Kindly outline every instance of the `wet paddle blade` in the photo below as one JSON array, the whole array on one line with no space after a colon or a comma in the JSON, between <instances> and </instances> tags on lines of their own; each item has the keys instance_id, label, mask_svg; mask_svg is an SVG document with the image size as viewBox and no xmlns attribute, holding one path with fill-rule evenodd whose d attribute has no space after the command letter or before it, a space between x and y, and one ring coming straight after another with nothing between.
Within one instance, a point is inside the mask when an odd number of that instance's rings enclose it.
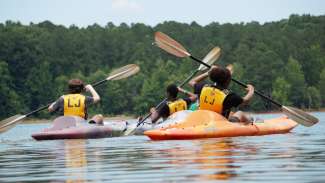
<instances>
[{"instance_id":1,"label":"wet paddle blade","mask_svg":"<svg viewBox=\"0 0 325 183\"><path fill-rule=\"evenodd\" d=\"M157 46L169 53L178 57L189 57L190 55L183 46L176 41L165 34L161 32L156 32L155 35L155 42Z\"/></svg>"},{"instance_id":2,"label":"wet paddle blade","mask_svg":"<svg viewBox=\"0 0 325 183\"><path fill-rule=\"evenodd\" d=\"M125 66L112 71L109 76L106 80L118 80L126 78L131 76L139 72L140 70L139 66L135 64L130 64Z\"/></svg>"},{"instance_id":3,"label":"wet paddle blade","mask_svg":"<svg viewBox=\"0 0 325 183\"><path fill-rule=\"evenodd\" d=\"M26 115L17 114L17 115L11 117L1 121L0 124L0 133L3 133L15 126L18 122L21 122L19 121L26 117Z\"/></svg>"},{"instance_id":4,"label":"wet paddle blade","mask_svg":"<svg viewBox=\"0 0 325 183\"><path fill-rule=\"evenodd\" d=\"M310 127L311 126L315 125L319 120L315 117L299 109L293 107L283 106L282 107L282 111L291 119L304 126Z\"/></svg>"},{"instance_id":5,"label":"wet paddle blade","mask_svg":"<svg viewBox=\"0 0 325 183\"><path fill-rule=\"evenodd\" d=\"M211 66L220 56L221 54L221 49L219 47L215 47L204 57L203 62L204 62ZM201 64L198 69L199 70L201 71L207 69L207 67L202 64Z\"/></svg>"}]
</instances>

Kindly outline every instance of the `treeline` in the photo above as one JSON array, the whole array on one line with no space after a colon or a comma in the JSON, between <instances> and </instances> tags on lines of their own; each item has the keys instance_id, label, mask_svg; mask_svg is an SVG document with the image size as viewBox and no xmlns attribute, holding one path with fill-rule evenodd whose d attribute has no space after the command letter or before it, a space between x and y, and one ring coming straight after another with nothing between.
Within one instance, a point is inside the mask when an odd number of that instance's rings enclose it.
<instances>
[{"instance_id":1,"label":"treeline","mask_svg":"<svg viewBox=\"0 0 325 183\"><path fill-rule=\"evenodd\" d=\"M206 26L201 26L196 23L186 24L174 22L165 22L152 27L140 23L128 25L123 23L117 26L110 22L104 27L95 24L86 28L81 28L74 26L66 27L59 25L55 25L48 21L37 24L23 25L18 22L8 21L0 26L0 117L4 118L17 113L24 113L49 103L66 91L66 84L69 79L79 77L89 84L104 79L112 69L120 67L130 63L137 63L141 68L141 72L133 77L123 80L109 82L97 89L102 98L100 104L92 107L91 112L102 113L107 115L126 114L143 114L164 98L166 85L173 82L180 83L199 65L192 60L177 58L152 45L155 31L161 31L176 39L193 55L201 59L215 46L220 46L223 54L218 62L220 65L235 64L235 79L252 84L258 89L281 103L302 108L311 108L316 109L325 106L325 16L291 15L288 19L262 24L255 22L236 24L221 24L214 22ZM264 110L276 109L271 105L256 95L248 110ZM246 91L233 84L230 88L242 93ZM41 118L49 114L42 112Z\"/></svg>"}]
</instances>

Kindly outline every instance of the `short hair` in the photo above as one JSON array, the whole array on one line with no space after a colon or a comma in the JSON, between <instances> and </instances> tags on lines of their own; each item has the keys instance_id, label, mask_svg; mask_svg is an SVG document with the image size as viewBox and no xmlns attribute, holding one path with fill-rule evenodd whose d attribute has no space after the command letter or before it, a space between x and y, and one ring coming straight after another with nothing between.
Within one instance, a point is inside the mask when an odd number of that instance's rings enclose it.
<instances>
[{"instance_id":1,"label":"short hair","mask_svg":"<svg viewBox=\"0 0 325 183\"><path fill-rule=\"evenodd\" d=\"M178 94L178 88L175 84L171 84L167 86L166 92L172 97L176 98Z\"/></svg>"},{"instance_id":2,"label":"short hair","mask_svg":"<svg viewBox=\"0 0 325 183\"><path fill-rule=\"evenodd\" d=\"M209 73L209 76L210 80L217 84L219 86L225 88L227 88L230 82L231 78L231 74L229 70L225 68L219 67L215 67L217 68L212 68Z\"/></svg>"},{"instance_id":3,"label":"short hair","mask_svg":"<svg viewBox=\"0 0 325 183\"><path fill-rule=\"evenodd\" d=\"M78 79L71 79L70 81L69 79L68 85L69 93L73 94L77 93L81 93L82 91L83 89L84 91L84 84L82 80Z\"/></svg>"}]
</instances>

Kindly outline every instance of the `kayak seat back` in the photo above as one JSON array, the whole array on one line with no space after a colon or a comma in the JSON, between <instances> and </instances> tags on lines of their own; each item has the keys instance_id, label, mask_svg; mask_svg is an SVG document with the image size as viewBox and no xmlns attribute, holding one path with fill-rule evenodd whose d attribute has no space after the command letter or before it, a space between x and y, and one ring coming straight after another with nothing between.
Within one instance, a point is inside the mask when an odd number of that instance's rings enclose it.
<instances>
[{"instance_id":1,"label":"kayak seat back","mask_svg":"<svg viewBox=\"0 0 325 183\"><path fill-rule=\"evenodd\" d=\"M61 116L57 118L53 121L53 126L47 129L46 131L59 130L78 126L78 122L79 123L86 121L82 118L78 116Z\"/></svg>"}]
</instances>

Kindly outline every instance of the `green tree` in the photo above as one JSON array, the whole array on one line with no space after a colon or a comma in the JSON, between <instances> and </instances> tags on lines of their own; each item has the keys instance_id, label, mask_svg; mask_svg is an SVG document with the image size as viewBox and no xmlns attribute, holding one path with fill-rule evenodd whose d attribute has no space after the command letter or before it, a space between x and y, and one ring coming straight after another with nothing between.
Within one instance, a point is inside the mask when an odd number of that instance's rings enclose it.
<instances>
[{"instance_id":1,"label":"green tree","mask_svg":"<svg viewBox=\"0 0 325 183\"><path fill-rule=\"evenodd\" d=\"M291 105L291 102L289 100L289 94L291 87L291 85L282 77L278 77L273 84L272 91L272 97L277 101L280 103L287 105Z\"/></svg>"},{"instance_id":2,"label":"green tree","mask_svg":"<svg viewBox=\"0 0 325 183\"><path fill-rule=\"evenodd\" d=\"M322 73L321 71L319 83L318 85L321 98L323 108L325 105L325 68L323 68Z\"/></svg>"},{"instance_id":3,"label":"green tree","mask_svg":"<svg viewBox=\"0 0 325 183\"><path fill-rule=\"evenodd\" d=\"M0 81L0 99L1 103L0 108L0 118L7 117L16 113L20 110L21 110L21 104L18 96L12 86L12 82L10 74L9 75L8 65L5 61L0 61L0 76L1 74Z\"/></svg>"},{"instance_id":4,"label":"green tree","mask_svg":"<svg viewBox=\"0 0 325 183\"><path fill-rule=\"evenodd\" d=\"M291 57L290 57L287 64L285 68L285 72L286 80L291 85L290 89L289 98L290 100L293 104L294 105L298 107L303 107L304 101L304 94L306 87L304 76L304 74L301 69L301 66L298 61Z\"/></svg>"},{"instance_id":5,"label":"green tree","mask_svg":"<svg viewBox=\"0 0 325 183\"><path fill-rule=\"evenodd\" d=\"M55 97L56 93L55 95L56 90L54 88L52 77L50 73L49 63L47 62L43 62L38 65L37 65L30 70L30 74L27 77L27 83L26 83L30 88L28 95L25 95L30 97L29 109L32 110L37 108L43 105L45 105L53 101ZM48 113L44 112L43 115Z\"/></svg>"},{"instance_id":6,"label":"green tree","mask_svg":"<svg viewBox=\"0 0 325 183\"><path fill-rule=\"evenodd\" d=\"M137 63L141 68L141 72L131 78L119 81L110 82L97 89L103 100L91 110L108 114L143 114L152 106L156 105L165 95L165 87L170 83L181 83L199 64L188 58L178 58L152 45L155 31L162 31L178 41L195 57L203 58L213 46L221 46L222 52L218 65L234 64L235 70L234 78L246 83L252 83L257 90L267 95L274 95L280 100L285 101L298 107L309 106L317 106L312 97L317 96L316 87L322 98L322 106L325 106L324 72L325 62L325 16L293 15L288 18L275 22L268 22L262 25L257 22L252 22L236 24L212 22L206 26L201 26L195 22L189 24L172 21L162 22L155 26L150 26L140 23L128 25L124 23L116 25L110 22L104 27L96 24L83 28L72 25L67 27L46 21L37 24L23 25L18 22L8 21L0 26L0 43L1 77L1 90L3 106L11 106L1 108L3 117L14 111L25 111L43 104L60 96L66 89L66 83L69 79L77 77L83 79L87 83L99 80L113 68L117 68L130 63ZM265 110L264 105L268 103L255 96L253 101L249 106L248 110ZM246 93L244 89L232 83L231 88L240 94ZM284 82L291 86L287 94ZM4 95L9 90L10 95ZM18 103L13 107L14 102Z\"/></svg>"},{"instance_id":7,"label":"green tree","mask_svg":"<svg viewBox=\"0 0 325 183\"><path fill-rule=\"evenodd\" d=\"M319 91L316 87L310 86L312 87L307 87L306 92L306 98L307 108L311 109L311 108L315 109L319 109L321 105L321 96Z\"/></svg>"}]
</instances>

